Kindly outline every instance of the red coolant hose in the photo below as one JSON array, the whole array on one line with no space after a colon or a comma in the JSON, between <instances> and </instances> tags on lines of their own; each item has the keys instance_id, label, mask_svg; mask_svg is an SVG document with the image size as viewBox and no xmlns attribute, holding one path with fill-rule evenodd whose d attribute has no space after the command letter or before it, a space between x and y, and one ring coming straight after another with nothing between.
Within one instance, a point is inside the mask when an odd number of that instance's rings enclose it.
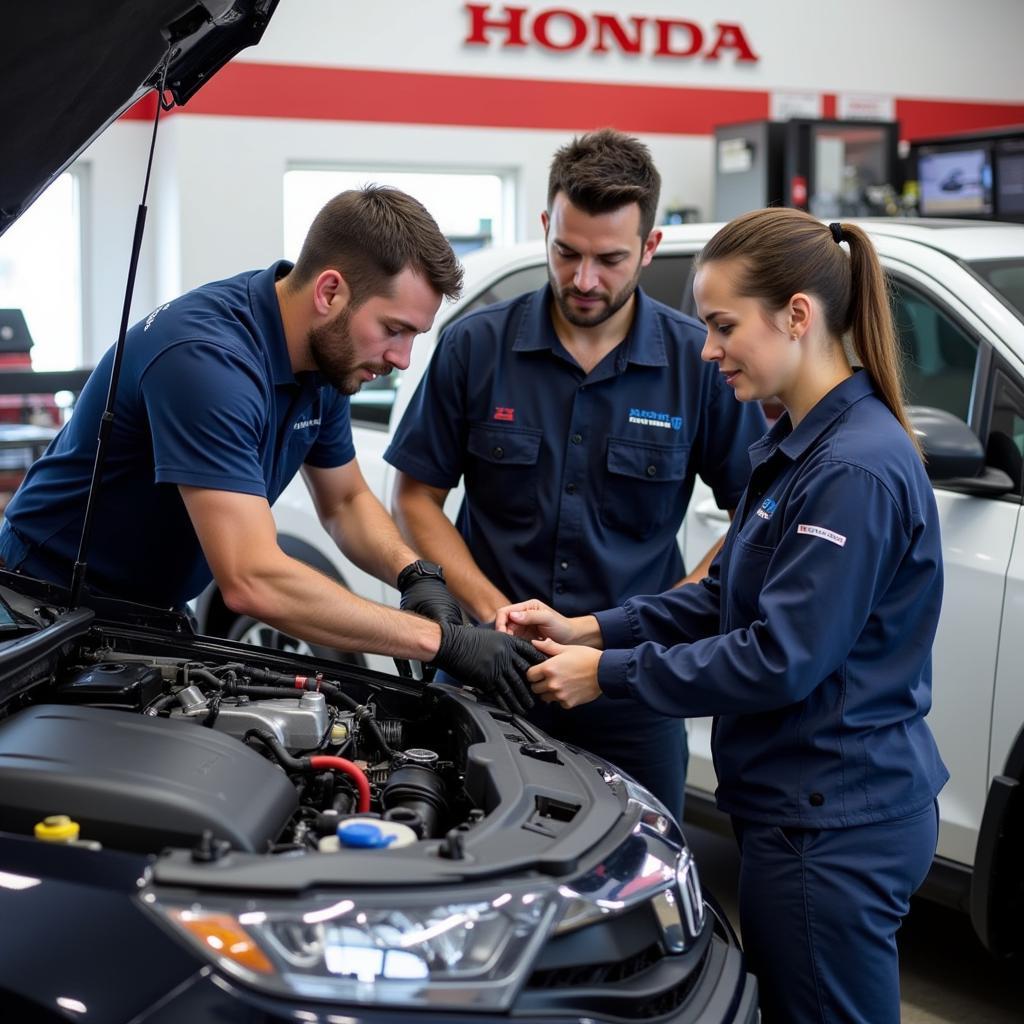
<instances>
[{"instance_id":1,"label":"red coolant hose","mask_svg":"<svg viewBox=\"0 0 1024 1024\"><path fill-rule=\"evenodd\" d=\"M370 810L370 790L369 783L365 774L356 764L344 758L324 755L325 756L314 756L309 759L310 765L313 769L327 769L340 771L348 775L355 783L358 793L358 811L364 813Z\"/></svg>"}]
</instances>

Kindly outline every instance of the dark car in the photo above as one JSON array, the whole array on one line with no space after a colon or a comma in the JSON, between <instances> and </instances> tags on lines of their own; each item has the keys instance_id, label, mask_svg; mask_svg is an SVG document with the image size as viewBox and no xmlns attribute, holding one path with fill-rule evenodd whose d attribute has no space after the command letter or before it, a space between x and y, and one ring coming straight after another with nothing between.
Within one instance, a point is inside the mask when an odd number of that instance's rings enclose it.
<instances>
[{"instance_id":1,"label":"dark car","mask_svg":"<svg viewBox=\"0 0 1024 1024\"><path fill-rule=\"evenodd\" d=\"M91 596L86 582L67 589L0 570L0 1021L215 1022L583 1021L751 1022L757 1020L756 989L731 929L705 893L678 825L650 794L606 763L557 741L462 689L198 635L183 615ZM0 232L118 114L161 80L181 104L239 49L259 39L275 1L211 0L165 3L76 3L17 8L15 29L0 41L1 94L16 97L6 135L14 140L0 186Z\"/></svg>"}]
</instances>

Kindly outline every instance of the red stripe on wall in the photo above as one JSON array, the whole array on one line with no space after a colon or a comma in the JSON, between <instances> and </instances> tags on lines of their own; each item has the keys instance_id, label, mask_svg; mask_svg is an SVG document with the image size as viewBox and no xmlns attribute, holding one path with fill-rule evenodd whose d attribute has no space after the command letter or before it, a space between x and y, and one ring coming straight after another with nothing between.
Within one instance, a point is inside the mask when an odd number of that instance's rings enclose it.
<instances>
[{"instance_id":1,"label":"red stripe on wall","mask_svg":"<svg viewBox=\"0 0 1024 1024\"><path fill-rule=\"evenodd\" d=\"M183 113L246 117L561 130L588 129L609 124L626 131L686 135L711 135L716 125L768 118L770 95L767 91L483 77L237 62L226 66L181 109ZM895 101L902 136L908 139L1024 123L1024 104L913 99ZM146 97L123 115L127 119L152 119L154 99ZM824 93L825 116L834 116L836 96Z\"/></svg>"},{"instance_id":2,"label":"red stripe on wall","mask_svg":"<svg viewBox=\"0 0 1024 1024\"><path fill-rule=\"evenodd\" d=\"M836 117L837 103L837 98L835 94L826 93L822 97L822 117L831 119Z\"/></svg>"},{"instance_id":3,"label":"red stripe on wall","mask_svg":"<svg viewBox=\"0 0 1024 1024\"><path fill-rule=\"evenodd\" d=\"M911 140L962 132L1024 124L1024 104L1005 104L946 101L934 101L915 99L896 99L896 117L901 126L901 136Z\"/></svg>"},{"instance_id":4,"label":"red stripe on wall","mask_svg":"<svg viewBox=\"0 0 1024 1024\"><path fill-rule=\"evenodd\" d=\"M603 84L530 79L513 79L243 63L227 65L182 108L184 113L342 121L445 125L531 129L586 129L608 125L635 132L708 135L716 124L768 117L768 94L760 91ZM124 115L128 120L152 116L141 111L141 102Z\"/></svg>"}]
</instances>

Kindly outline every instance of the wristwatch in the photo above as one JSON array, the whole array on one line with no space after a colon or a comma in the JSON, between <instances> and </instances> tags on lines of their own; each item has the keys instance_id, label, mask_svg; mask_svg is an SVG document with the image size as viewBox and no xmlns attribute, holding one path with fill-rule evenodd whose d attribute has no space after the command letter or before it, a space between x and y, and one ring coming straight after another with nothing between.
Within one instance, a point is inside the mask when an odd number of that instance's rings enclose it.
<instances>
[{"instance_id":1,"label":"wristwatch","mask_svg":"<svg viewBox=\"0 0 1024 1024\"><path fill-rule=\"evenodd\" d=\"M415 578L434 578L444 583L444 574L441 566L428 560L417 559L402 569L397 578L397 588L401 591Z\"/></svg>"}]
</instances>

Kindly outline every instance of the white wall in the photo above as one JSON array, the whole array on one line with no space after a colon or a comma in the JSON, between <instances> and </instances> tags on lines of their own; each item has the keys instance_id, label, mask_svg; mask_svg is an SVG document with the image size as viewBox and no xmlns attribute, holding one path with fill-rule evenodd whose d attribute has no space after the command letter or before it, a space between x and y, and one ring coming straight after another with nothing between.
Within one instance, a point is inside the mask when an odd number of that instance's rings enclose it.
<instances>
[{"instance_id":1,"label":"white wall","mask_svg":"<svg viewBox=\"0 0 1024 1024\"><path fill-rule=\"evenodd\" d=\"M367 4L329 0L284 0L258 47L241 56L241 60L294 64L558 79L775 89L818 89L883 92L927 98L1024 99L1019 47L1024 36L1024 5L1018 0L744 0L596 0L501 0L489 4L496 14L503 6L526 7L532 12L567 8L583 15L594 12L690 20L707 29L716 22L739 22L760 60L754 65L737 65L725 56L714 66L698 59L681 61L581 52L554 54L531 47L521 51L463 46L468 20L461 0L380 0Z\"/></svg>"},{"instance_id":2,"label":"white wall","mask_svg":"<svg viewBox=\"0 0 1024 1024\"><path fill-rule=\"evenodd\" d=\"M858 0L787 0L690 0L685 6L660 0L572 1L572 11L690 19L709 29L717 21L739 22L760 60L739 66L729 55L716 62L577 52L555 54L532 47L522 51L465 46L468 18L460 0L378 0L373 5L324 0L284 0L259 47L244 52L241 62L521 78L773 91L869 92L889 96L1024 103L1024 80L1018 48L1024 36L1024 4L1017 0L901 0ZM549 156L573 131L223 116L185 112L162 118L148 224L132 318L191 286L271 262L283 253L282 175L289 165L316 163L503 170L516 178L518 238L538 237ZM93 362L115 337L150 129L143 121L115 123L81 158L88 164L85 342L86 362ZM696 205L706 216L711 212L712 154L708 135L640 134L651 147L664 180L663 205ZM567 111L567 121L584 130L607 123L599 107ZM510 0L534 13L566 4ZM365 96L365 108L371 117L375 97ZM430 119L417 109L413 120Z\"/></svg>"}]
</instances>

